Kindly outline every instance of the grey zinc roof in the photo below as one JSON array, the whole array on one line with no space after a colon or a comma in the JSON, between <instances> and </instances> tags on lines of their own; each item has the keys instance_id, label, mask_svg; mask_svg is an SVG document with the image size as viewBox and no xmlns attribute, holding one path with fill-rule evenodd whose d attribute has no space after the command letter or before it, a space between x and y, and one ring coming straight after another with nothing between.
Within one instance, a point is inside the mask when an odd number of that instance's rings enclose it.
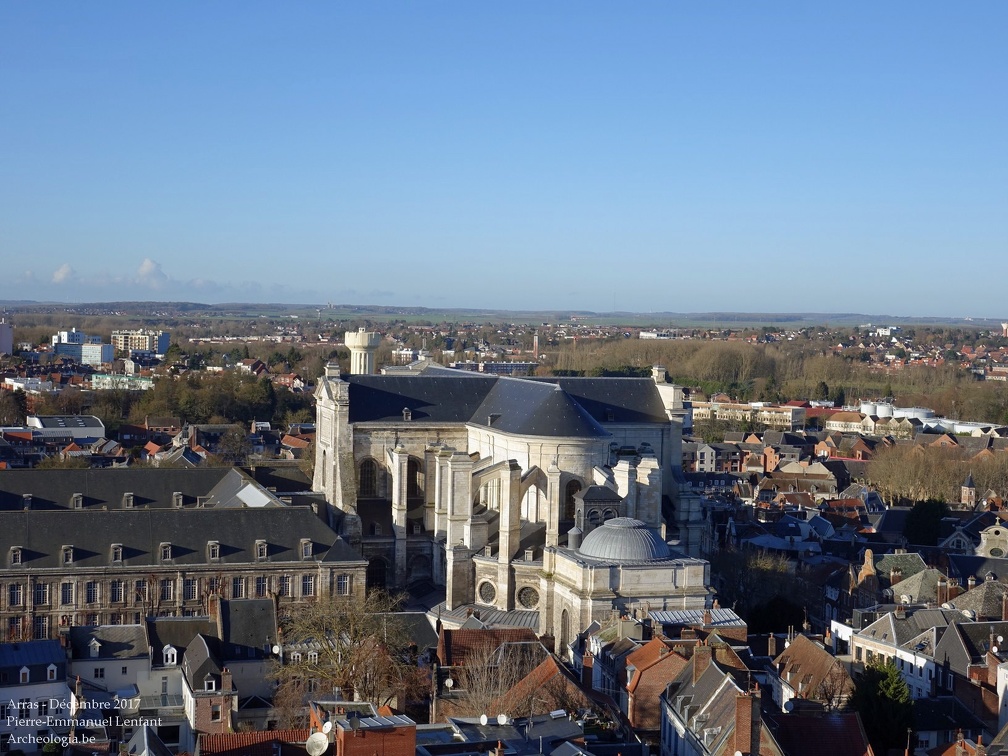
<instances>
[{"instance_id":1,"label":"grey zinc roof","mask_svg":"<svg viewBox=\"0 0 1008 756\"><path fill-rule=\"evenodd\" d=\"M227 565L256 562L255 544L257 539L266 540L270 562L300 562L300 538L312 539L314 559L361 562L361 558L308 508L279 508L225 510L211 509L91 511L41 511L0 512L0 557L9 553L11 547L21 547L24 568L62 568L62 546L73 546L73 564L84 567L111 567L110 544L117 543L123 546L123 566L160 564L161 543L171 543L173 565L207 564L207 541L217 541L220 545L220 562Z\"/></svg>"},{"instance_id":2,"label":"grey zinc roof","mask_svg":"<svg viewBox=\"0 0 1008 756\"><path fill-rule=\"evenodd\" d=\"M647 527L643 521L625 517L618 517L609 520L590 532L584 539L579 550L581 556L614 562L633 562L662 560L670 558L671 553L669 548L654 529Z\"/></svg>"},{"instance_id":3,"label":"grey zinc roof","mask_svg":"<svg viewBox=\"0 0 1008 756\"><path fill-rule=\"evenodd\" d=\"M604 437L610 435L592 416L558 385L503 377L498 380L474 414L471 422L478 425L491 425L496 430L519 435L575 437Z\"/></svg>"},{"instance_id":4,"label":"grey zinc roof","mask_svg":"<svg viewBox=\"0 0 1008 756\"><path fill-rule=\"evenodd\" d=\"M622 498L619 493L608 487L595 484L597 485L591 485L575 494L574 498L589 502L621 502Z\"/></svg>"},{"instance_id":5,"label":"grey zinc roof","mask_svg":"<svg viewBox=\"0 0 1008 756\"><path fill-rule=\"evenodd\" d=\"M69 639L73 658L79 660L91 658L90 645L93 639L100 643L98 659L119 659L146 658L148 654L147 634L143 625L94 626L74 626L69 629Z\"/></svg>"},{"instance_id":6,"label":"grey zinc roof","mask_svg":"<svg viewBox=\"0 0 1008 756\"><path fill-rule=\"evenodd\" d=\"M22 510L24 506L24 494L31 494L31 509L68 509L72 507L72 498L75 493L83 494L83 508L123 509L123 493L133 493L133 507L169 508L173 506L172 492L182 492L187 505L195 504L198 497L206 496L231 471L227 468L175 469L142 467L71 470L0 470L0 510Z\"/></svg>"}]
</instances>

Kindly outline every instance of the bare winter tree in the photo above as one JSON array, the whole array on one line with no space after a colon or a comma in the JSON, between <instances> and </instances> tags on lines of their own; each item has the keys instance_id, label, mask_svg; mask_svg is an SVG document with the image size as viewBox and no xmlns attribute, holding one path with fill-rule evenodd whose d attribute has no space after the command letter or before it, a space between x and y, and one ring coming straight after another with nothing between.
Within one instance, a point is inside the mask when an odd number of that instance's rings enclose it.
<instances>
[{"instance_id":1,"label":"bare winter tree","mask_svg":"<svg viewBox=\"0 0 1008 756\"><path fill-rule=\"evenodd\" d=\"M841 662L837 661L832 666L827 674L819 684L815 698L820 701L828 712L834 711L845 708L854 688L853 681L848 672Z\"/></svg>"},{"instance_id":2,"label":"bare winter tree","mask_svg":"<svg viewBox=\"0 0 1008 756\"><path fill-rule=\"evenodd\" d=\"M281 693L295 697L313 693L326 696L338 695L381 705L396 701L400 705L426 694L425 672L418 667L416 650L404 623L393 611L399 603L397 598L379 591L372 591L366 594L345 596L300 606L281 620L285 654L284 663L276 666L273 673Z\"/></svg>"},{"instance_id":3,"label":"bare winter tree","mask_svg":"<svg viewBox=\"0 0 1008 756\"><path fill-rule=\"evenodd\" d=\"M499 704L501 698L539 665L547 655L545 650L539 643L510 643L496 644L490 637L469 652L465 663L455 673L458 692L455 710L459 716L478 716L482 714L494 715L490 708Z\"/></svg>"}]
</instances>

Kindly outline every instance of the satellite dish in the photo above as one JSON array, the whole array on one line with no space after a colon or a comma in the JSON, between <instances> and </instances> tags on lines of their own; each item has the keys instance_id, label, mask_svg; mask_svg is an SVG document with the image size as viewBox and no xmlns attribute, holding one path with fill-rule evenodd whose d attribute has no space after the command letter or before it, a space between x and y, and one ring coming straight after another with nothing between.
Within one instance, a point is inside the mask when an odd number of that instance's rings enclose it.
<instances>
[{"instance_id":1,"label":"satellite dish","mask_svg":"<svg viewBox=\"0 0 1008 756\"><path fill-rule=\"evenodd\" d=\"M274 655L279 655L281 651L281 647L278 645L273 645L271 650Z\"/></svg>"},{"instance_id":2,"label":"satellite dish","mask_svg":"<svg viewBox=\"0 0 1008 756\"><path fill-rule=\"evenodd\" d=\"M507 715L502 713L497 716L497 721L499 725L503 725L507 724Z\"/></svg>"},{"instance_id":3,"label":"satellite dish","mask_svg":"<svg viewBox=\"0 0 1008 756\"><path fill-rule=\"evenodd\" d=\"M448 677L445 681L445 685L449 690L454 686L454 682L452 678Z\"/></svg>"},{"instance_id":4,"label":"satellite dish","mask_svg":"<svg viewBox=\"0 0 1008 756\"><path fill-rule=\"evenodd\" d=\"M481 714L479 720L481 725L485 726L488 722L488 718L486 714Z\"/></svg>"},{"instance_id":5,"label":"satellite dish","mask_svg":"<svg viewBox=\"0 0 1008 756\"><path fill-rule=\"evenodd\" d=\"M788 700L784 705L784 711L788 713L792 713L794 711L795 705L792 700Z\"/></svg>"},{"instance_id":6,"label":"satellite dish","mask_svg":"<svg viewBox=\"0 0 1008 756\"><path fill-rule=\"evenodd\" d=\"M323 724L322 728L322 732L326 734L328 734L332 729L332 722L328 721Z\"/></svg>"},{"instance_id":7,"label":"satellite dish","mask_svg":"<svg viewBox=\"0 0 1008 756\"><path fill-rule=\"evenodd\" d=\"M321 756L327 749L329 745L328 739L325 733L318 732L313 734L306 740L305 747L309 756Z\"/></svg>"},{"instance_id":8,"label":"satellite dish","mask_svg":"<svg viewBox=\"0 0 1008 756\"><path fill-rule=\"evenodd\" d=\"M997 638L997 642L1000 644L1004 642L1004 638L1002 635L998 635Z\"/></svg>"}]
</instances>

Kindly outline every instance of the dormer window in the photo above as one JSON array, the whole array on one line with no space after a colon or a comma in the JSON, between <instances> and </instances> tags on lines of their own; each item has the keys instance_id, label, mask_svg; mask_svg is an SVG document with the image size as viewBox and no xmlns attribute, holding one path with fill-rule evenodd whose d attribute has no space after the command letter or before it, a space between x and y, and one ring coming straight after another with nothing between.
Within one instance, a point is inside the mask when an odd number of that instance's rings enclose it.
<instances>
[{"instance_id":1,"label":"dormer window","mask_svg":"<svg viewBox=\"0 0 1008 756\"><path fill-rule=\"evenodd\" d=\"M101 644L97 639L93 638L89 643L89 652L91 658L98 658L100 654L100 650Z\"/></svg>"},{"instance_id":2,"label":"dormer window","mask_svg":"<svg viewBox=\"0 0 1008 756\"><path fill-rule=\"evenodd\" d=\"M62 548L62 564L67 565L73 564L74 558L74 547L71 545L64 545Z\"/></svg>"},{"instance_id":3,"label":"dormer window","mask_svg":"<svg viewBox=\"0 0 1008 756\"><path fill-rule=\"evenodd\" d=\"M160 543L160 560L163 562L169 562L172 558L172 543Z\"/></svg>"},{"instance_id":4,"label":"dormer window","mask_svg":"<svg viewBox=\"0 0 1008 756\"><path fill-rule=\"evenodd\" d=\"M57 668L55 664L50 664L47 668L47 681L55 681L57 673Z\"/></svg>"},{"instance_id":5,"label":"dormer window","mask_svg":"<svg viewBox=\"0 0 1008 756\"><path fill-rule=\"evenodd\" d=\"M22 548L19 546L15 546L10 549L9 557L10 565L13 566L18 566L22 564Z\"/></svg>"},{"instance_id":6,"label":"dormer window","mask_svg":"<svg viewBox=\"0 0 1008 756\"><path fill-rule=\"evenodd\" d=\"M166 666L173 666L177 664L177 650L172 646L167 644L163 647L162 652L163 664Z\"/></svg>"},{"instance_id":7,"label":"dormer window","mask_svg":"<svg viewBox=\"0 0 1008 756\"><path fill-rule=\"evenodd\" d=\"M25 666L20 669L19 674L19 679L20 683L28 683L30 680L30 673L28 667Z\"/></svg>"},{"instance_id":8,"label":"dormer window","mask_svg":"<svg viewBox=\"0 0 1008 756\"><path fill-rule=\"evenodd\" d=\"M256 559L261 561L267 559L268 553L268 549L267 544L265 540L257 540L255 546Z\"/></svg>"},{"instance_id":9,"label":"dormer window","mask_svg":"<svg viewBox=\"0 0 1008 756\"><path fill-rule=\"evenodd\" d=\"M131 491L123 494L123 501L122 499L123 508L128 509L132 509L134 506L134 495Z\"/></svg>"},{"instance_id":10,"label":"dormer window","mask_svg":"<svg viewBox=\"0 0 1008 756\"><path fill-rule=\"evenodd\" d=\"M208 674L204 679L204 691L211 692L216 691L216 681L212 676Z\"/></svg>"},{"instance_id":11,"label":"dormer window","mask_svg":"<svg viewBox=\"0 0 1008 756\"><path fill-rule=\"evenodd\" d=\"M83 493L73 493L71 501L71 505L73 509L83 509Z\"/></svg>"},{"instance_id":12,"label":"dormer window","mask_svg":"<svg viewBox=\"0 0 1008 756\"><path fill-rule=\"evenodd\" d=\"M311 539L301 539L300 543L301 547L300 551L302 559L309 559L313 556L312 543Z\"/></svg>"},{"instance_id":13,"label":"dormer window","mask_svg":"<svg viewBox=\"0 0 1008 756\"><path fill-rule=\"evenodd\" d=\"M216 561L220 559L220 544L216 541L209 541L207 545L207 557L209 561Z\"/></svg>"},{"instance_id":14,"label":"dormer window","mask_svg":"<svg viewBox=\"0 0 1008 756\"><path fill-rule=\"evenodd\" d=\"M123 549L122 544L111 544L111 561L115 564L121 563L123 558Z\"/></svg>"},{"instance_id":15,"label":"dormer window","mask_svg":"<svg viewBox=\"0 0 1008 756\"><path fill-rule=\"evenodd\" d=\"M182 508L184 500L183 493L181 492L173 492L172 496L173 506L176 508Z\"/></svg>"}]
</instances>

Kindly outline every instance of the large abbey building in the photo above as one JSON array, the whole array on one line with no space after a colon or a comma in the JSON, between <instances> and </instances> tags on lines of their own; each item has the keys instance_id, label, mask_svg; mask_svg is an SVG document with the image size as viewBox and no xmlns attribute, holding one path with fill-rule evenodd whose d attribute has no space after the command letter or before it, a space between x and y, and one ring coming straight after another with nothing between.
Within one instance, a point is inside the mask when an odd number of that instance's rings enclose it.
<instances>
[{"instance_id":1,"label":"large abbey building","mask_svg":"<svg viewBox=\"0 0 1008 756\"><path fill-rule=\"evenodd\" d=\"M368 585L400 588L423 583L445 588L447 612L465 606L531 612L536 629L565 642L594 619L608 617L614 610L703 608L707 599L710 567L698 558L700 519L698 499L680 488L682 422L689 409L683 389L667 382L664 368L655 368L651 378L505 378L430 366L380 375L364 373L374 362L366 353L378 345L369 333L348 333L353 369L348 377L330 365L317 387L317 437L314 488L342 513L343 533L368 559Z\"/></svg>"}]
</instances>

